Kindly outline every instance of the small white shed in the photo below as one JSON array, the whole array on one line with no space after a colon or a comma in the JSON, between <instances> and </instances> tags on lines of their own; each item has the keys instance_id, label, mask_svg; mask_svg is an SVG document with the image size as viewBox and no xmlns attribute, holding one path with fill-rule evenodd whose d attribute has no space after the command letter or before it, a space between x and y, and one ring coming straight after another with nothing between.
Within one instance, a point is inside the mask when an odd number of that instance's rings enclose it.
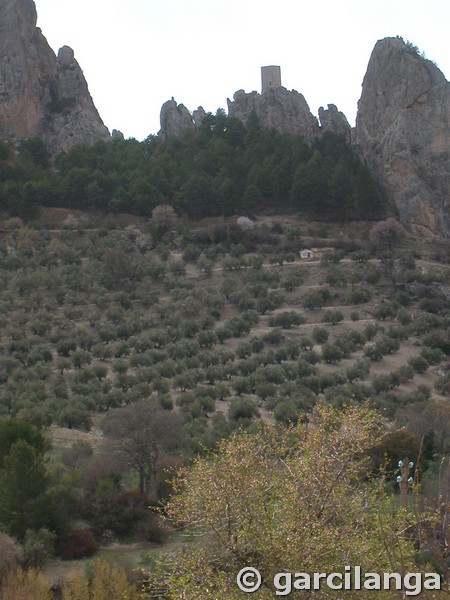
<instances>
[{"instance_id":1,"label":"small white shed","mask_svg":"<svg viewBox=\"0 0 450 600\"><path fill-rule=\"evenodd\" d=\"M303 249L299 252L300 258L305 260L314 258L314 253L312 249Z\"/></svg>"}]
</instances>

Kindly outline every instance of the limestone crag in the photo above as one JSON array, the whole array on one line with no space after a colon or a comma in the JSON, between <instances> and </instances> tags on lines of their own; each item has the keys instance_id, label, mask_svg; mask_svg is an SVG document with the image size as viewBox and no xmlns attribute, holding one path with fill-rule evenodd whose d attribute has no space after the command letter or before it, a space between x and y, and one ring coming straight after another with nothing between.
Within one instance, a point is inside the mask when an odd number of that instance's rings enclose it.
<instances>
[{"instance_id":1,"label":"limestone crag","mask_svg":"<svg viewBox=\"0 0 450 600\"><path fill-rule=\"evenodd\" d=\"M193 111L192 115L195 126L198 127L200 126L206 114L206 113L202 106L200 106L195 110Z\"/></svg>"},{"instance_id":2,"label":"limestone crag","mask_svg":"<svg viewBox=\"0 0 450 600\"><path fill-rule=\"evenodd\" d=\"M228 110L228 115L238 119L245 123L253 112L257 115L262 129L274 129L281 133L287 133L301 135L309 145L321 135L326 132L332 132L342 135L350 142L351 128L344 114L337 109L335 105L329 104L327 109L319 108L319 114L321 123L313 116L303 95L294 90L289 91L281 86L267 89L262 95L256 92L247 93L243 90L236 91L232 101L227 98ZM158 135L164 138L174 135L179 135L186 129L194 130L200 125L205 115L205 110L201 106L191 114L183 104L178 104L173 98L162 105L160 116L161 128Z\"/></svg>"},{"instance_id":3,"label":"limestone crag","mask_svg":"<svg viewBox=\"0 0 450 600\"><path fill-rule=\"evenodd\" d=\"M237 118L246 123L252 113L256 113L263 128L276 130L280 132L301 135L309 145L324 133L331 132L343 135L348 142L353 144L371 170L382 196L388 200L402 222L413 231L422 235L450 237L450 85L435 64L419 55L416 48L399 38L387 38L376 43L364 78L355 129L351 129L345 116L333 103L319 109L319 122L311 113L303 96L294 90L290 91L279 85L265 89L264 93L237 91L231 100L227 100L229 116ZM161 136L178 135L186 128L196 129L205 113L191 115L183 105L178 105L173 99L164 105L161 114Z\"/></svg>"},{"instance_id":4,"label":"limestone crag","mask_svg":"<svg viewBox=\"0 0 450 600\"><path fill-rule=\"evenodd\" d=\"M177 104L177 103L172 96L172 99L164 103L161 109L160 116L160 120L161 128L158 134L161 138L166 138L170 136L179 136L184 130L194 130L201 122L205 114L204 108L200 107L192 114L189 111L183 104Z\"/></svg>"},{"instance_id":5,"label":"limestone crag","mask_svg":"<svg viewBox=\"0 0 450 600\"><path fill-rule=\"evenodd\" d=\"M111 132L111 139L113 140L117 140L124 141L125 137L123 133L119 130L113 129Z\"/></svg>"},{"instance_id":6,"label":"limestone crag","mask_svg":"<svg viewBox=\"0 0 450 600\"><path fill-rule=\"evenodd\" d=\"M319 134L320 130L317 119L311 113L309 107L303 95L294 90L290 91L283 87L268 88L262 95L256 92L246 93L242 90L237 91L233 97L233 101L227 99L229 117L237 118L246 123L251 113L255 112L259 119L261 126L265 129L275 129L281 133L288 133L302 135L307 143L311 143Z\"/></svg>"},{"instance_id":7,"label":"limestone crag","mask_svg":"<svg viewBox=\"0 0 450 600\"><path fill-rule=\"evenodd\" d=\"M109 134L100 117L91 98L85 78L72 50L65 45L59 52L57 58L40 29L36 27L37 19L36 8L33 0L0 0L0 138L19 139L37 136L42 137L52 152L56 153L69 148L76 143L92 143L99 139L109 139Z\"/></svg>"},{"instance_id":8,"label":"limestone crag","mask_svg":"<svg viewBox=\"0 0 450 600\"><path fill-rule=\"evenodd\" d=\"M358 105L355 133L357 147L377 180L382 191L395 206L401 221L415 232L425 235L439 234L450 238L450 85L440 70L430 61L420 56L416 49L399 38L387 38L377 42L371 56L366 74L364 78L361 98Z\"/></svg>"},{"instance_id":9,"label":"limestone crag","mask_svg":"<svg viewBox=\"0 0 450 600\"><path fill-rule=\"evenodd\" d=\"M321 129L322 133L328 132L342 135L349 144L351 141L351 128L345 115L340 111L337 108L334 104L328 104L326 109L320 107L318 111Z\"/></svg>"}]
</instances>

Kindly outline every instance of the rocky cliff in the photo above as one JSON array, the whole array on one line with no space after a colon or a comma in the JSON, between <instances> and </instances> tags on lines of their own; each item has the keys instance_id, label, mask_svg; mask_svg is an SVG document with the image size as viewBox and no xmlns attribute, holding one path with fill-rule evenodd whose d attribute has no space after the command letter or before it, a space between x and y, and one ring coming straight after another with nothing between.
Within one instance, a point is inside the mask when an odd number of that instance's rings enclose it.
<instances>
[{"instance_id":1,"label":"rocky cliff","mask_svg":"<svg viewBox=\"0 0 450 600\"><path fill-rule=\"evenodd\" d=\"M344 114L338 110L335 105L329 104L327 109L319 108L319 114L320 122L313 116L303 95L294 90L289 91L283 87L277 87L266 90L262 95L256 92L247 93L243 90L238 91L233 95L233 100L227 99L229 117L237 118L245 123L253 111L258 116L261 126L266 129L274 129L282 133L288 133L301 135L307 143L311 143L323 133L328 131L341 134L350 142L351 128ZM160 116L161 128L158 135L164 138L173 135L180 135L185 129L192 130L198 127L205 115L205 110L201 106L191 114L183 104L178 104L173 98L162 105Z\"/></svg>"},{"instance_id":2,"label":"rocky cliff","mask_svg":"<svg viewBox=\"0 0 450 600\"><path fill-rule=\"evenodd\" d=\"M414 231L426 235L438 234L450 237L450 85L440 70L430 61L420 56L416 49L399 38L387 38L377 42L371 56L363 83L356 123L356 145L371 169L382 191L396 207L400 220Z\"/></svg>"},{"instance_id":3,"label":"rocky cliff","mask_svg":"<svg viewBox=\"0 0 450 600\"><path fill-rule=\"evenodd\" d=\"M40 29L36 27L37 17L34 0L0 0L0 138L17 139L38 136L42 137L52 152L56 153L67 149L77 143L92 143L98 139L109 139L109 134L100 117L91 98L86 81L72 50L66 46L60 49L57 57L48 44Z\"/></svg>"},{"instance_id":4,"label":"rocky cliff","mask_svg":"<svg viewBox=\"0 0 450 600\"><path fill-rule=\"evenodd\" d=\"M302 135L307 143L311 143L319 134L319 125L317 120L311 113L308 105L303 95L294 90L290 91L283 87L268 88L262 95L256 92L246 93L242 90L237 91L233 97L233 101L227 100L229 116L237 118L245 123L252 112L256 113L263 128L275 129L281 133L288 133Z\"/></svg>"}]
</instances>

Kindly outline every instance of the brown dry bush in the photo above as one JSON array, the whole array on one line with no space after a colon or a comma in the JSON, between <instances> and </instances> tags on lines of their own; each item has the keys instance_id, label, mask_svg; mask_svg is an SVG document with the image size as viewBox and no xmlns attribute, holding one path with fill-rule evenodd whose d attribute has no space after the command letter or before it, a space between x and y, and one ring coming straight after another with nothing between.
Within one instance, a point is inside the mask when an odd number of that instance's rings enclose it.
<instances>
[{"instance_id":1,"label":"brown dry bush","mask_svg":"<svg viewBox=\"0 0 450 600\"><path fill-rule=\"evenodd\" d=\"M52 600L52 595L48 583L42 574L34 570L25 571L21 569L18 569L9 571L5 578L1 591L1 596L2 600Z\"/></svg>"}]
</instances>

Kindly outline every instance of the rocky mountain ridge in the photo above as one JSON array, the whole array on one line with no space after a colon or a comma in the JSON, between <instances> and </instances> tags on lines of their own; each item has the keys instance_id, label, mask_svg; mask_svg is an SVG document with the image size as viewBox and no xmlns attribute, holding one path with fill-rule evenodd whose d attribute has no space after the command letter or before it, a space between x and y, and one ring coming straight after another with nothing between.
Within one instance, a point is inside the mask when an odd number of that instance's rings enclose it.
<instances>
[{"instance_id":1,"label":"rocky mountain ridge","mask_svg":"<svg viewBox=\"0 0 450 600\"><path fill-rule=\"evenodd\" d=\"M450 85L436 65L419 54L416 48L398 37L379 40L372 53L362 87L355 128L351 129L345 116L331 103L327 109L319 108L319 120L312 114L304 97L295 90L289 91L283 87L274 87L262 93L237 91L231 100L227 100L229 116L236 117L245 123L252 112L256 113L263 128L301 135L309 145L326 131L342 134L368 165L375 178L380 193L388 200L403 224L419 235L450 237ZM194 130L198 123L183 105L179 105L173 100L165 104L161 113L161 135L180 134L185 126Z\"/></svg>"},{"instance_id":2,"label":"rocky mountain ridge","mask_svg":"<svg viewBox=\"0 0 450 600\"><path fill-rule=\"evenodd\" d=\"M233 95L233 100L227 99L228 115L246 123L249 117L253 112L257 115L262 127L266 129L274 129L282 133L288 133L302 136L309 145L326 131L342 134L350 143L351 135L351 128L344 114L338 110L334 104L328 104L327 109L319 107L319 119L313 116L303 95L294 90L290 91L283 87L277 87L267 90L263 95L255 91L247 93L243 90L238 91ZM180 135L185 129L194 130L200 125L205 113L203 107L199 107L191 113L183 104L178 104L173 98L164 103L161 109L160 118L161 128L158 135L164 138L174 135Z\"/></svg>"},{"instance_id":3,"label":"rocky mountain ridge","mask_svg":"<svg viewBox=\"0 0 450 600\"><path fill-rule=\"evenodd\" d=\"M388 199L402 222L414 231L424 235L450 237L450 85L441 72L432 62L422 57L412 45L397 37L378 41L371 55L362 88L355 128L351 129L345 116L332 104L319 108L318 118L312 114L303 95L279 86L268 89L263 93L238 91L227 102L229 115L246 122L251 113L256 113L263 128L273 128L281 132L301 135L309 144L328 131L339 133L351 143L372 171L381 194ZM0 138L16 140L40 136L54 155L78 143L90 144L100 139L109 140L111 136L103 123L93 102L84 76L71 48L64 46L56 56L38 26L34 0L0 0ZM161 128L159 135L164 138L197 128L206 114L202 106L192 113L172 98L161 109ZM114 131L113 138L123 138L122 133Z\"/></svg>"},{"instance_id":4,"label":"rocky mountain ridge","mask_svg":"<svg viewBox=\"0 0 450 600\"><path fill-rule=\"evenodd\" d=\"M62 47L56 56L41 31L36 25L37 21L36 7L33 0L0 0L0 138L17 140L38 136L44 140L52 153L57 153L68 149L76 143L90 144L99 139L109 139L109 133L101 119L91 97L82 71L74 56L73 50L67 46Z\"/></svg>"}]
</instances>

